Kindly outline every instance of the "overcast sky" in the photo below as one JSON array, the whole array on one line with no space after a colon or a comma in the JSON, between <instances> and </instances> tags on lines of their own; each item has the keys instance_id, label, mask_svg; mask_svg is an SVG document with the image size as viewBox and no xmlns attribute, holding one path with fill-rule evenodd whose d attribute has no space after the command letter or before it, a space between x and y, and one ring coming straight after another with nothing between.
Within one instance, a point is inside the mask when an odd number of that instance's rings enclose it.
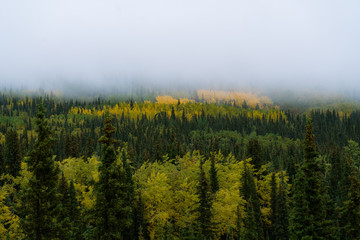
<instances>
[{"instance_id":1,"label":"overcast sky","mask_svg":"<svg viewBox=\"0 0 360 240\"><path fill-rule=\"evenodd\" d=\"M360 88L360 1L354 0L191 0L0 0L0 86L23 86L34 85L49 86L54 83L75 81L78 85L86 83L96 86L102 85L111 86L144 81L171 84L196 84L201 87L209 81L211 86L227 86L258 85L282 87L286 86L298 87L307 85L311 87L325 86L332 88Z\"/></svg>"}]
</instances>

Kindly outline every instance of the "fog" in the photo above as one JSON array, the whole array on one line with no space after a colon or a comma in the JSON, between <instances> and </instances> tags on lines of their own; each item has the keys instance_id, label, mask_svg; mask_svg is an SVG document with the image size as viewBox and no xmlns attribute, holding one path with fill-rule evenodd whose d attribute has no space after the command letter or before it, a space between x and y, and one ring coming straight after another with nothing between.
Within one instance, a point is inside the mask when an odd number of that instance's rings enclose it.
<instances>
[{"instance_id":1,"label":"fog","mask_svg":"<svg viewBox=\"0 0 360 240\"><path fill-rule=\"evenodd\" d=\"M360 90L359 76L360 44L360 2L355 0L319 0L315 1L263 0L246 1L242 0L124 0L34 0L30 1L12 0L0 2L0 87L43 88L60 88L64 86L81 89L132 88L142 85L151 86L213 88L225 88L232 89L245 87L256 88L355 90Z\"/></svg>"}]
</instances>

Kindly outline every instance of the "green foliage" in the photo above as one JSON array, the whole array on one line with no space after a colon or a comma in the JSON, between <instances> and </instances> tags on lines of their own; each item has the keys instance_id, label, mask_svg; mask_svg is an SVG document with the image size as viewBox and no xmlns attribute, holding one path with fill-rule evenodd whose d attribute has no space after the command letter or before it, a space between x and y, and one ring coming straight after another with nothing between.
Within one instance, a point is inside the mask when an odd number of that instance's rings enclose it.
<instances>
[{"instance_id":1,"label":"green foliage","mask_svg":"<svg viewBox=\"0 0 360 240\"><path fill-rule=\"evenodd\" d=\"M289 209L288 202L288 186L285 182L283 173L280 176L280 181L278 190L275 203L275 217L274 215L275 220L273 223L273 235L274 239L283 240L289 239L289 212L288 207Z\"/></svg>"},{"instance_id":2,"label":"green foliage","mask_svg":"<svg viewBox=\"0 0 360 240\"><path fill-rule=\"evenodd\" d=\"M9 205L9 204L6 200L15 190L14 186L6 181L6 182L0 189L0 239L20 239L22 238L22 234L20 226L20 219L19 217L13 210ZM2 179L1 180L8 178L10 178L13 182L14 178L15 177L8 175Z\"/></svg>"},{"instance_id":3,"label":"green foliage","mask_svg":"<svg viewBox=\"0 0 360 240\"><path fill-rule=\"evenodd\" d=\"M59 213L59 203L56 191L57 191L58 175L59 171L54 162L54 159L51 151L53 142L51 135L45 116L44 108L42 104L40 104L38 110L36 122L37 128L38 140L30 153L27 162L28 170L32 176L28 179L28 184L22 188L21 204L21 227L26 239L53 239L58 236L59 228L57 220Z\"/></svg>"},{"instance_id":4,"label":"green foliage","mask_svg":"<svg viewBox=\"0 0 360 240\"><path fill-rule=\"evenodd\" d=\"M304 148L305 156L303 164L297 173L293 190L293 206L291 214L291 239L304 239L308 238L319 239L327 239L328 234L327 230L328 223L326 217L326 203L323 196L326 192L324 185L324 179L320 160L316 151L315 138L312 132L312 124L308 123L306 127L306 133L304 143Z\"/></svg>"},{"instance_id":5,"label":"green foliage","mask_svg":"<svg viewBox=\"0 0 360 240\"><path fill-rule=\"evenodd\" d=\"M349 141L345 149L347 156L345 163L345 167L349 172L347 177L348 181L346 182L348 187L347 192L347 196L340 208L341 210L340 214L341 218L343 224L341 229L344 236L349 239L356 239L360 238L360 233L359 229L360 225L360 190L359 170L357 162L359 155L359 148L357 143L353 141Z\"/></svg>"},{"instance_id":6,"label":"green foliage","mask_svg":"<svg viewBox=\"0 0 360 240\"><path fill-rule=\"evenodd\" d=\"M359 176L358 172L354 169L349 177L350 179L350 183L351 183L349 191L349 198L348 200L344 202L344 209L342 213L345 218L347 219L347 223L345 226L346 231L349 239L359 239L360 237L360 183Z\"/></svg>"},{"instance_id":7,"label":"green foliage","mask_svg":"<svg viewBox=\"0 0 360 240\"><path fill-rule=\"evenodd\" d=\"M345 152L350 158L352 163L351 164L352 166L350 167L355 167L357 170L358 172L360 169L360 150L359 143L356 142L352 140L349 140L348 143L348 145L344 147Z\"/></svg>"},{"instance_id":8,"label":"green foliage","mask_svg":"<svg viewBox=\"0 0 360 240\"><path fill-rule=\"evenodd\" d=\"M20 148L18 136L16 129L12 128L9 128L5 136L4 162L5 172L5 173L16 177L19 173L21 166L21 161Z\"/></svg>"},{"instance_id":9,"label":"green foliage","mask_svg":"<svg viewBox=\"0 0 360 240\"><path fill-rule=\"evenodd\" d=\"M262 234L261 232L258 232L258 223L255 218L255 211L254 207L251 203L251 201L250 201L248 202L247 202L245 210L246 212L246 216L244 220L244 228L243 228L241 233L240 234L240 238L243 239L256 240L261 238L262 239L263 239Z\"/></svg>"},{"instance_id":10,"label":"green foliage","mask_svg":"<svg viewBox=\"0 0 360 240\"><path fill-rule=\"evenodd\" d=\"M134 214L135 194L133 175L131 167L128 161L128 158L127 153L125 149L122 149L121 156L123 170L123 174L125 174L125 178L123 184L123 190L125 193L123 208L126 209L125 212L130 215ZM138 231L139 230L135 228L134 224L136 215L132 215L134 216L132 218L128 217L127 221L129 222L132 221L131 224L126 225L126 227L123 234L123 239L133 239L133 237Z\"/></svg>"},{"instance_id":11,"label":"green foliage","mask_svg":"<svg viewBox=\"0 0 360 240\"><path fill-rule=\"evenodd\" d=\"M213 194L217 192L219 189L219 184L217 174L216 164L215 159L215 153L213 152L212 151L210 160L211 162L211 166L209 174L210 176L211 187L211 191Z\"/></svg>"},{"instance_id":12,"label":"green foliage","mask_svg":"<svg viewBox=\"0 0 360 240\"><path fill-rule=\"evenodd\" d=\"M197 209L198 215L197 221L199 224L199 234L198 238L201 239L211 239L213 234L212 223L212 201L210 193L210 189L208 181L205 175L205 172L203 168L203 160L200 160L200 172L199 176L198 195L199 200Z\"/></svg>"},{"instance_id":13,"label":"green foliage","mask_svg":"<svg viewBox=\"0 0 360 240\"><path fill-rule=\"evenodd\" d=\"M271 189L271 193L270 198L271 196L270 209L270 216L271 226L269 236L270 234L270 239L275 239L276 233L275 231L277 222L277 212L278 208L277 207L278 193L278 189L275 176L275 175L274 171L271 176L271 183L270 181Z\"/></svg>"},{"instance_id":14,"label":"green foliage","mask_svg":"<svg viewBox=\"0 0 360 240\"><path fill-rule=\"evenodd\" d=\"M3 174L5 170L4 155L3 147L0 143L0 174Z\"/></svg>"},{"instance_id":15,"label":"green foliage","mask_svg":"<svg viewBox=\"0 0 360 240\"><path fill-rule=\"evenodd\" d=\"M76 198L76 195L73 181L70 181L69 185L67 181L63 173L59 182L58 191L60 203L60 212L58 217L58 221L60 226L59 237L61 239L77 239L81 238L80 223L79 219L80 215L79 203Z\"/></svg>"},{"instance_id":16,"label":"green foliage","mask_svg":"<svg viewBox=\"0 0 360 240\"><path fill-rule=\"evenodd\" d=\"M92 157L87 159L79 158L73 158L65 159L59 163L59 167L61 171L64 175L68 182L72 181L74 186L75 191L77 200L79 201L82 207L82 210L86 211L92 208L95 203L95 197L93 193L94 184L98 181L99 176L98 169L100 162L97 156Z\"/></svg>"},{"instance_id":17,"label":"green foliage","mask_svg":"<svg viewBox=\"0 0 360 240\"><path fill-rule=\"evenodd\" d=\"M360 164L360 141L359 112L347 108L334 111L326 110L315 110L306 112L313 120L313 129L308 127L304 138L303 131L307 124L306 116L298 108L289 111L262 105L258 107L246 100L246 108L241 108L241 102L188 102L184 99L166 103L141 101L136 97L129 99L117 96L73 99L50 96L18 96L7 93L0 96L0 173L10 173L1 178L1 194L0 209L3 214L0 222L1 238L20 239L25 237L31 230L21 232L20 226L29 226L34 214L36 194L40 195L44 217L54 219L49 223L43 224L43 228L50 229L46 238L71 239L117 238L128 239L196 239L202 238L223 239L288 239L290 234L293 239L356 239L358 226L357 194ZM47 124L36 124L36 105L43 101L47 110L42 118ZM203 216L211 234L200 231L200 214L201 198L208 199L211 204L202 204ZM206 197L200 193L203 185L207 185ZM57 165L64 176L57 180ZM106 111L114 116L113 120L105 118ZM32 190L39 186L50 191ZM200 162L205 176L201 178ZM109 230L103 230L106 221ZM44 132L51 132L48 138ZM26 156L29 149L33 153Z\"/></svg>"},{"instance_id":18,"label":"green foliage","mask_svg":"<svg viewBox=\"0 0 360 240\"><path fill-rule=\"evenodd\" d=\"M254 165L256 170L259 170L262 164L262 159L260 145L258 139L254 138L253 138L249 140L247 147L247 156L248 158L252 158L253 162Z\"/></svg>"},{"instance_id":19,"label":"green foliage","mask_svg":"<svg viewBox=\"0 0 360 240\"><path fill-rule=\"evenodd\" d=\"M246 161L244 161L244 172L242 176L242 182L241 186L240 191L241 196L246 200L246 207L245 205L246 213L246 217L244 221L244 229L242 234L245 239L265 239L263 224L260 208L259 196L257 190L252 172L246 164Z\"/></svg>"},{"instance_id":20,"label":"green foliage","mask_svg":"<svg viewBox=\"0 0 360 240\"><path fill-rule=\"evenodd\" d=\"M103 143L102 145L102 153L101 164L99 167L99 181L96 183L95 188L96 202L94 208L95 232L94 239L122 239L127 235L126 231L132 226L132 205L129 206L128 191L127 183L128 177L125 172L122 165L118 163L116 153L114 147L115 141L112 136L115 130L111 123L112 120L108 115L105 120L104 130L103 128L104 135L98 140Z\"/></svg>"}]
</instances>

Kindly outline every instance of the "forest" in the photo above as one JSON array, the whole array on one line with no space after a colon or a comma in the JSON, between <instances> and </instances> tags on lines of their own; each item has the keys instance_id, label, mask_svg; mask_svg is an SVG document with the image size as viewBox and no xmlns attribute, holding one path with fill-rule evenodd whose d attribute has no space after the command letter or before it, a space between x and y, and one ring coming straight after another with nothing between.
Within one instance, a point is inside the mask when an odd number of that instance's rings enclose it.
<instances>
[{"instance_id":1,"label":"forest","mask_svg":"<svg viewBox=\"0 0 360 240\"><path fill-rule=\"evenodd\" d=\"M187 94L118 96L68 97L53 93L22 93L4 90L0 94L0 239L152 239L262 240L309 239L360 239L360 112L355 108L341 106L334 108L319 106L312 107L280 106L267 97L254 94L204 90L194 91Z\"/></svg>"}]
</instances>

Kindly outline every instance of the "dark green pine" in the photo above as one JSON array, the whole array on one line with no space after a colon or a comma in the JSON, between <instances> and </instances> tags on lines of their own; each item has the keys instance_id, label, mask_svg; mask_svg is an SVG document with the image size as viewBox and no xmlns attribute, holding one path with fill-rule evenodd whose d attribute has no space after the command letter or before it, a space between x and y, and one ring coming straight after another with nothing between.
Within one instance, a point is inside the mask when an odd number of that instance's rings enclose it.
<instances>
[{"instance_id":1,"label":"dark green pine","mask_svg":"<svg viewBox=\"0 0 360 240\"><path fill-rule=\"evenodd\" d=\"M277 185L274 171L271 176L271 180L270 185L271 189L270 198L271 196L270 205L270 217L271 225L269 233L269 236L270 240L275 239L276 239L275 231L275 227L277 223L277 217L276 219L277 209L277 194L278 190L277 189Z\"/></svg>"},{"instance_id":2,"label":"dark green pine","mask_svg":"<svg viewBox=\"0 0 360 240\"><path fill-rule=\"evenodd\" d=\"M133 212L134 218L133 226L134 230L134 239L138 239L145 238L145 240L147 236L146 225L144 218L145 207L143 202L142 197L141 191L139 191L137 195L136 199L134 202L134 208Z\"/></svg>"},{"instance_id":3,"label":"dark green pine","mask_svg":"<svg viewBox=\"0 0 360 240\"><path fill-rule=\"evenodd\" d=\"M210 174L211 190L214 195L219 189L219 184L218 180L217 171L215 164L215 153L213 152L211 152L211 156L210 160L211 160L210 170Z\"/></svg>"},{"instance_id":4,"label":"dark green pine","mask_svg":"<svg viewBox=\"0 0 360 240\"><path fill-rule=\"evenodd\" d=\"M28 185L21 191L20 212L21 219L20 224L26 239L53 239L57 237L59 228L57 221L59 207L59 203L57 193L58 175L59 171L54 162L53 155L51 150L54 142L46 120L42 102L39 106L36 120L38 137L34 147L30 153L27 161L28 169L32 176L30 177Z\"/></svg>"},{"instance_id":5,"label":"dark green pine","mask_svg":"<svg viewBox=\"0 0 360 240\"><path fill-rule=\"evenodd\" d=\"M294 185L293 192L291 220L291 237L297 239L307 238L318 239L325 239L328 235L326 227L330 224L326 218L326 204L323 197L326 193L324 185L324 176L318 155L316 151L315 138L312 132L312 124L309 122L306 127L306 133L304 143L304 150L305 156L303 164L297 173Z\"/></svg>"},{"instance_id":6,"label":"dark green pine","mask_svg":"<svg viewBox=\"0 0 360 240\"><path fill-rule=\"evenodd\" d=\"M346 220L346 224L344 228L348 239L360 239L360 184L359 175L358 171L354 167L349 178L350 179L349 198L348 200L344 202L344 206L343 208L342 215Z\"/></svg>"},{"instance_id":7,"label":"dark green pine","mask_svg":"<svg viewBox=\"0 0 360 240\"><path fill-rule=\"evenodd\" d=\"M211 239L212 237L212 220L211 222L212 214L212 203L210 194L208 181L207 181L203 167L203 161L201 158L200 163L200 174L199 179L198 194L199 200L197 209L198 215L197 223L198 223L199 228L198 235L198 239Z\"/></svg>"},{"instance_id":8,"label":"dark green pine","mask_svg":"<svg viewBox=\"0 0 360 240\"><path fill-rule=\"evenodd\" d=\"M310 222L307 216L308 214L308 203L305 197L305 184L306 179L302 170L298 169L294 182L293 186L292 201L290 219L290 229L291 239L301 239L304 235L306 237L305 226L309 226Z\"/></svg>"},{"instance_id":9,"label":"dark green pine","mask_svg":"<svg viewBox=\"0 0 360 240\"><path fill-rule=\"evenodd\" d=\"M124 233L132 226L133 220L132 211L127 200L128 195L127 190L128 190L126 182L127 179L126 174L121 164L117 163L117 158L114 145L116 142L112 137L115 131L114 127L111 125L112 119L109 115L105 120L103 131L104 135L99 140L102 144L102 149L101 164L99 167L99 180L95 187L96 202L94 209L95 229L95 239L123 239L128 234Z\"/></svg>"},{"instance_id":10,"label":"dark green pine","mask_svg":"<svg viewBox=\"0 0 360 240\"><path fill-rule=\"evenodd\" d=\"M5 173L9 174L16 177L18 175L21 168L21 161L20 146L17 132L15 128L9 128L5 136L5 146L4 157Z\"/></svg>"},{"instance_id":11,"label":"dark green pine","mask_svg":"<svg viewBox=\"0 0 360 240\"><path fill-rule=\"evenodd\" d=\"M128 214L133 216L132 222L134 222L136 217L134 213L134 199L135 193L132 169L128 161L128 158L127 153L125 149L122 149L121 157L123 166L123 170L125 175L124 188L125 197L124 201L124 205L123 207ZM123 239L133 239L136 233L136 231L134 228L134 224L128 224L126 228L124 230ZM130 222L130 215L128 221Z\"/></svg>"},{"instance_id":12,"label":"dark green pine","mask_svg":"<svg viewBox=\"0 0 360 240\"><path fill-rule=\"evenodd\" d=\"M79 208L79 204L76 197L74 186L72 180L69 185L63 174L60 179L58 189L60 204L60 212L58 217L58 221L60 226L59 237L61 239L78 239L81 237L80 230L79 218L80 214Z\"/></svg>"},{"instance_id":13,"label":"dark green pine","mask_svg":"<svg viewBox=\"0 0 360 240\"><path fill-rule=\"evenodd\" d=\"M287 191L287 185L284 181L284 177L281 173L280 178L280 180L278 192L276 198L276 204L275 221L273 224L274 238L272 239L281 240L285 240L289 239L289 211Z\"/></svg>"},{"instance_id":14,"label":"dark green pine","mask_svg":"<svg viewBox=\"0 0 360 240\"><path fill-rule=\"evenodd\" d=\"M246 217L244 221L244 229L241 231L244 233L249 234L249 237L257 235L257 239L265 239L263 225L261 218L261 215L259 198L255 183L254 178L251 171L248 167L245 160L244 162L244 173L241 180L241 184L240 193L243 199L246 200Z\"/></svg>"},{"instance_id":15,"label":"dark green pine","mask_svg":"<svg viewBox=\"0 0 360 240\"><path fill-rule=\"evenodd\" d=\"M246 209L245 207L246 215L246 216L244 220L244 227L242 233L240 234L241 238L239 239L248 240L255 240L262 239L260 235L262 233L258 232L257 225L258 225L256 220L255 217L254 206L252 206L251 196L249 200L246 204Z\"/></svg>"}]
</instances>

